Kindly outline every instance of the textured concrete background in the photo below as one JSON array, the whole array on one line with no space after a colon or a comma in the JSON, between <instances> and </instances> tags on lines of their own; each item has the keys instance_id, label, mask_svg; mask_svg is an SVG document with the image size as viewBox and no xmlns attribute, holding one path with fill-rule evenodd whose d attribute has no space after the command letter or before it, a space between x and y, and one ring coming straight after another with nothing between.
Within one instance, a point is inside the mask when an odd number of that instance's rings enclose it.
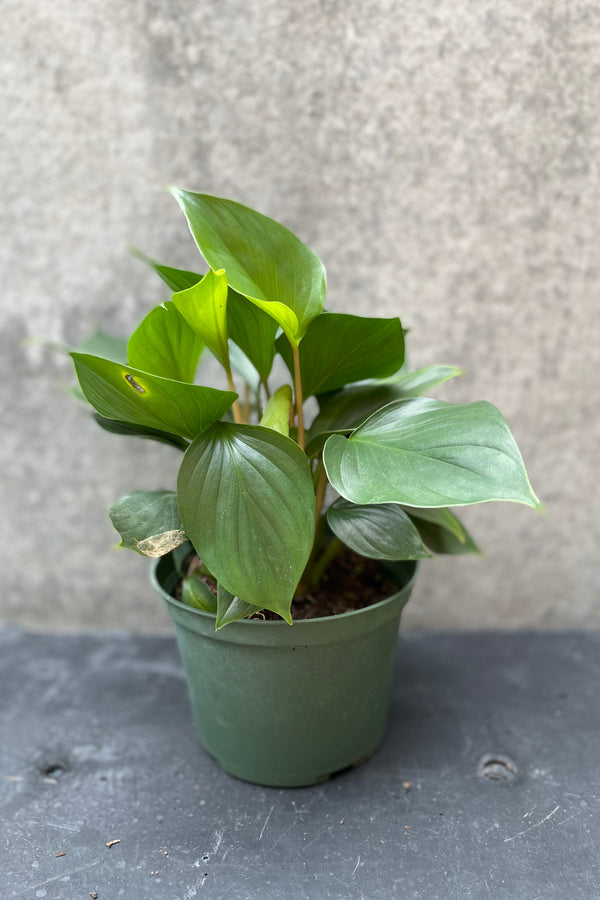
<instances>
[{"instance_id":1,"label":"textured concrete background","mask_svg":"<svg viewBox=\"0 0 600 900\"><path fill-rule=\"evenodd\" d=\"M61 389L71 379L68 362L25 339L44 337L76 344L95 326L126 334L164 294L155 279L125 251L128 241L171 264L195 266L197 258L180 212L162 188L169 183L237 198L285 222L321 256L327 266L331 309L401 316L411 331L413 365L439 362L462 365L468 374L439 393L450 401L489 399L501 408L520 443L534 487L549 508L545 517L517 505L487 505L464 514L487 553L485 560L440 558L426 564L406 621L411 627L600 627L598 588L598 371L600 365L598 305L600 10L584 0L469 2L465 0L327 0L287 3L274 0L157 0L153 2L4 0L0 59L3 134L0 149L3 286L1 304L3 618L41 626L162 628L167 622L147 583L147 564L132 553L116 552L105 509L127 489L172 486L179 455L165 447L103 434Z\"/></svg>"}]
</instances>

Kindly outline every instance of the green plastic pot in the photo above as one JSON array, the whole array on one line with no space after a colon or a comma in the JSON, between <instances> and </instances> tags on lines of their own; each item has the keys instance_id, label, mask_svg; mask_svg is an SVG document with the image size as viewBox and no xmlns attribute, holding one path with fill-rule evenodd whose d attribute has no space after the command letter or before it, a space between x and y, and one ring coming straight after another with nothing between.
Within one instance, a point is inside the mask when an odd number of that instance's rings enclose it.
<instances>
[{"instance_id":1,"label":"green plastic pot","mask_svg":"<svg viewBox=\"0 0 600 900\"><path fill-rule=\"evenodd\" d=\"M408 600L416 577L416 562L391 564L389 568L399 584L399 592L365 609L319 619L301 620L290 626L282 621L239 620L215 632L215 616L181 604L173 595L179 578L171 554L158 560L153 569L153 581L173 621L198 732L203 745L225 771L241 779L262 785L282 787L304 786L325 781L335 773L365 761L376 749L384 735L389 705L393 663L401 612Z\"/></svg>"}]
</instances>

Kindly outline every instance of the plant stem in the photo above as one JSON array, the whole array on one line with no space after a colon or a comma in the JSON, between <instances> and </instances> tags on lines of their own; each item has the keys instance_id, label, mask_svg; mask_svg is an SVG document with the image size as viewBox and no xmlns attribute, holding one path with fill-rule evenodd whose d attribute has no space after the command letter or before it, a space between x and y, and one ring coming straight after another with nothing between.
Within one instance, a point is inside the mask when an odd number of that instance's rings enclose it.
<instances>
[{"instance_id":1,"label":"plant stem","mask_svg":"<svg viewBox=\"0 0 600 900\"><path fill-rule=\"evenodd\" d=\"M325 550L313 565L309 580L311 585L316 585L327 568L341 549L343 545L339 538L333 537Z\"/></svg>"},{"instance_id":2,"label":"plant stem","mask_svg":"<svg viewBox=\"0 0 600 900\"><path fill-rule=\"evenodd\" d=\"M271 394L269 388L268 383L266 378L261 378L261 383L263 386L266 394L267 400L270 398Z\"/></svg>"},{"instance_id":3,"label":"plant stem","mask_svg":"<svg viewBox=\"0 0 600 900\"><path fill-rule=\"evenodd\" d=\"M244 420L238 400L233 400L232 409L234 420L237 424L242 424ZM232 392L237 393L232 376L231 368L227 365L226 369L226 373L229 387Z\"/></svg>"},{"instance_id":4,"label":"plant stem","mask_svg":"<svg viewBox=\"0 0 600 900\"><path fill-rule=\"evenodd\" d=\"M244 408L243 406L244 420L245 422L249 422L250 418L251 406L251 400L250 389L249 385L245 382L244 391Z\"/></svg>"},{"instance_id":5,"label":"plant stem","mask_svg":"<svg viewBox=\"0 0 600 900\"><path fill-rule=\"evenodd\" d=\"M321 545L322 537L324 533L326 525L326 516L321 514L327 485L327 478L325 468L322 459L320 455L313 477L313 481L316 495L315 528L313 544L309 558L306 565L297 592L302 593L307 589L307 585L311 585L315 583L312 573L314 563L316 555Z\"/></svg>"},{"instance_id":6,"label":"plant stem","mask_svg":"<svg viewBox=\"0 0 600 900\"><path fill-rule=\"evenodd\" d=\"M316 512L315 517L316 526L315 533L318 529L327 486L327 477L322 457L320 456L315 473Z\"/></svg>"},{"instance_id":7,"label":"plant stem","mask_svg":"<svg viewBox=\"0 0 600 900\"><path fill-rule=\"evenodd\" d=\"M303 413L303 400L302 383L300 366L299 349L297 345L292 344L293 357L294 361L294 375L295 403L297 419L298 436L298 443L301 449L305 451L305 435Z\"/></svg>"}]
</instances>

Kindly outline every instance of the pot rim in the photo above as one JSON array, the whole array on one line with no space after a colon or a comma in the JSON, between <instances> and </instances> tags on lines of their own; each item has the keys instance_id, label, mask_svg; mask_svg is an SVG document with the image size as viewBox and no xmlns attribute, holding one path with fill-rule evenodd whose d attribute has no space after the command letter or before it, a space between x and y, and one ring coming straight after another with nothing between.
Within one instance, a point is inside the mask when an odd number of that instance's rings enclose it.
<instances>
[{"instance_id":1,"label":"pot rim","mask_svg":"<svg viewBox=\"0 0 600 900\"><path fill-rule=\"evenodd\" d=\"M316 627L321 623L327 623L355 618L375 610L383 610L386 606L396 602L399 594L405 594L407 603L414 585L419 571L419 560L406 560L401 562L406 565L413 566L413 570L407 582L392 594L368 606L342 613L308 619L302 619L294 620L291 626L283 620L239 619L227 626L227 630L233 626L247 628L277 628L282 629ZM214 624L217 615L187 605L173 597L159 579L159 567L172 557L170 553L165 556L159 558L154 561L151 570L151 581L154 587L165 602L175 610L182 612Z\"/></svg>"}]
</instances>

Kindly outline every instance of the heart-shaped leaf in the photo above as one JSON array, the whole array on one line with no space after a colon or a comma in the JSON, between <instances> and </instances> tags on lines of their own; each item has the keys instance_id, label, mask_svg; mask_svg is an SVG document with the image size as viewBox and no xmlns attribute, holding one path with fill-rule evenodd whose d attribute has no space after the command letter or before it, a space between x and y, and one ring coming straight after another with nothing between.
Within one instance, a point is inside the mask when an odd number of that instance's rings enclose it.
<instances>
[{"instance_id":1,"label":"heart-shaped leaf","mask_svg":"<svg viewBox=\"0 0 600 900\"><path fill-rule=\"evenodd\" d=\"M327 520L330 527L339 539L349 547L363 556L376 559L397 560L419 559L430 556L424 545L415 526L401 507L394 504L370 505L360 506L340 498L327 510Z\"/></svg>"},{"instance_id":2,"label":"heart-shaped leaf","mask_svg":"<svg viewBox=\"0 0 600 900\"><path fill-rule=\"evenodd\" d=\"M183 525L198 554L220 584L233 595L260 608L270 609L289 621L291 601L311 550L314 533L315 497L307 458L292 440L272 430L258 426L217 423L193 441L183 459L178 480L179 509Z\"/></svg>"},{"instance_id":3,"label":"heart-shaped leaf","mask_svg":"<svg viewBox=\"0 0 600 900\"><path fill-rule=\"evenodd\" d=\"M404 360L404 341L403 330L399 319L369 318L345 314L323 313L311 322L299 347L300 365L304 397L336 390L349 383L371 378L382 378L397 372ZM295 373L291 347L284 337L277 340L277 348L283 357L292 375Z\"/></svg>"},{"instance_id":4,"label":"heart-shaped leaf","mask_svg":"<svg viewBox=\"0 0 600 900\"><path fill-rule=\"evenodd\" d=\"M150 557L161 557L188 540L182 528L177 506L177 496L174 491L158 490L133 492L124 496L109 509L109 516L113 525L121 536L121 546L133 550Z\"/></svg>"},{"instance_id":5,"label":"heart-shaped leaf","mask_svg":"<svg viewBox=\"0 0 600 900\"><path fill-rule=\"evenodd\" d=\"M232 392L188 384L160 377L104 359L79 353L72 354L79 382L88 402L104 417L163 431L174 433L186 438L193 438L221 417L230 407L237 395Z\"/></svg>"},{"instance_id":6,"label":"heart-shaped leaf","mask_svg":"<svg viewBox=\"0 0 600 900\"><path fill-rule=\"evenodd\" d=\"M509 429L499 411L487 401L458 405L423 398L392 402L368 419L348 438L335 434L328 438L324 448L324 462L331 485L345 498L360 504L397 502L406 506L430 508L465 505L496 500L508 500L532 506L540 506L528 480L520 453Z\"/></svg>"},{"instance_id":7,"label":"heart-shaped leaf","mask_svg":"<svg viewBox=\"0 0 600 900\"><path fill-rule=\"evenodd\" d=\"M310 323L322 310L326 287L324 267L319 259L294 234L277 222L239 203L216 197L173 188L172 192L185 214L192 234L202 254L212 269L224 269L229 284L275 319L292 342L298 343Z\"/></svg>"},{"instance_id":8,"label":"heart-shaped leaf","mask_svg":"<svg viewBox=\"0 0 600 900\"><path fill-rule=\"evenodd\" d=\"M129 365L152 374L182 382L193 383L198 361L204 345L202 341L170 300L161 305L155 307L144 319L129 339L127 355Z\"/></svg>"},{"instance_id":9,"label":"heart-shaped leaf","mask_svg":"<svg viewBox=\"0 0 600 900\"><path fill-rule=\"evenodd\" d=\"M375 412L395 400L405 399L425 393L447 380L461 374L461 369L446 366L430 366L383 381L352 385L325 397L319 398L320 410L309 430L307 438L307 452L310 457L320 451L329 434L353 431Z\"/></svg>"}]
</instances>

